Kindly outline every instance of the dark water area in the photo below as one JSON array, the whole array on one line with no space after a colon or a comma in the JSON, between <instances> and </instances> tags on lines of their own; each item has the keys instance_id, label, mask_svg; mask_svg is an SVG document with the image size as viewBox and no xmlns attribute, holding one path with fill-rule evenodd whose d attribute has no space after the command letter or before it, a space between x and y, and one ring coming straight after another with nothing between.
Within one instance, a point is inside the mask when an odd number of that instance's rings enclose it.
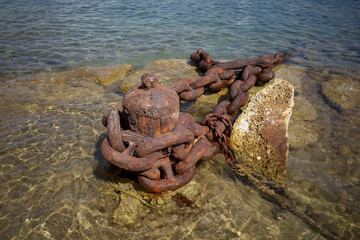
<instances>
[{"instance_id":1,"label":"dark water area","mask_svg":"<svg viewBox=\"0 0 360 240\"><path fill-rule=\"evenodd\" d=\"M108 0L0 1L0 239L320 239L327 239L294 214L263 198L254 188L239 180L225 163L224 157L220 154L213 159L199 164L194 180L180 191L197 207L169 206L162 214L123 194L116 193L102 171L105 163L99 148L107 130L101 125L101 118L109 109L120 104L124 94L118 91L118 84L104 86L92 81L62 77L64 71L91 65L103 66L121 64L132 64L138 69L153 61L161 59L186 59L201 46L215 59L241 59L279 51L289 53L288 62L276 68L276 77L287 80L295 86L295 104L289 127L288 183L284 189L286 194L297 201L297 208L338 239L360 239L360 233L360 117L359 113L360 91L360 1L205 1L122 1ZM207 113L208 108L189 103L186 110L198 118ZM130 206L128 212L121 212L120 204ZM159 198L157 203L168 200Z\"/></svg>"}]
</instances>

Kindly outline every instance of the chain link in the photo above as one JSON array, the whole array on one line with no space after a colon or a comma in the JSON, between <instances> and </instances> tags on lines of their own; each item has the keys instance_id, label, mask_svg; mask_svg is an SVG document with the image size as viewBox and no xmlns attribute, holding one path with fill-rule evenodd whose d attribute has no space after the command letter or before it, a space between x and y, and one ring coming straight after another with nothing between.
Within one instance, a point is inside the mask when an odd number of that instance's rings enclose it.
<instances>
[{"instance_id":1,"label":"chain link","mask_svg":"<svg viewBox=\"0 0 360 240\"><path fill-rule=\"evenodd\" d=\"M189 78L180 81L171 87L179 96L181 100L188 101L195 100L204 94L205 90L217 91L228 86L230 99L220 102L215 108L213 113L207 115L201 124L196 123L190 113L180 113L178 122L172 132L153 137L145 136L128 130L126 113L120 108L111 110L103 119L103 125L107 127L108 133L101 146L104 157L111 165L107 173L119 173L120 168L137 174L140 184L145 188L154 192L162 192L175 189L188 183L195 175L195 165L198 161L210 159L222 148L228 164L233 163L234 157L228 145L232 129L232 124L239 109L247 104L249 94L249 90L257 83L265 84L276 75L272 70L273 66L284 61L284 55L281 53L265 55L251 59L226 62L222 63L211 59L210 55L200 48L197 52L190 55L199 70L203 72L203 76L197 79ZM233 70L243 70L237 73Z\"/></svg>"}]
</instances>

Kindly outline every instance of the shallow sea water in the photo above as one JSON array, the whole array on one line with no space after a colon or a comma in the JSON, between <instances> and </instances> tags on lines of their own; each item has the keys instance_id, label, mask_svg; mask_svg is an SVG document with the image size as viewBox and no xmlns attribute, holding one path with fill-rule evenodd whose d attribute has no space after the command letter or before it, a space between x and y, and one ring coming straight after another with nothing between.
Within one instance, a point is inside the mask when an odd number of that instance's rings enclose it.
<instances>
[{"instance_id":1,"label":"shallow sea water","mask_svg":"<svg viewBox=\"0 0 360 240\"><path fill-rule=\"evenodd\" d=\"M302 83L295 100L294 112L289 128L290 151L289 156L289 179L284 191L298 202L298 209L306 213L319 224L341 239L356 239L360 237L360 209L359 106L342 111L326 102L321 92L321 84L335 76L359 81L359 54L360 26L358 1L345 1L340 4L335 1L277 1L271 4L258 1L223 1L219 3L209 1L205 6L197 1L164 1L160 4L150 1L55 1L39 1L0 1L0 72L1 76L0 137L0 239L252 239L325 239L296 216L265 199L250 186L240 180L231 171L221 155L199 165L194 180L183 190L194 204L196 208L182 208L175 206L163 213L139 204L142 212L133 223L123 224L113 218L119 202L103 172L104 162L99 147L106 131L101 124L101 118L109 109L120 104L123 96L117 89L117 85L107 87L88 81L56 81L35 73L64 70L86 65L102 65L130 63L140 67L154 60L166 58L186 58L199 47L203 47L216 59L231 59L252 57L281 50L291 53L288 64L278 69L277 76L285 79L296 78ZM313 116L296 105L303 98L312 104ZM195 107L192 114L199 114Z\"/></svg>"}]
</instances>

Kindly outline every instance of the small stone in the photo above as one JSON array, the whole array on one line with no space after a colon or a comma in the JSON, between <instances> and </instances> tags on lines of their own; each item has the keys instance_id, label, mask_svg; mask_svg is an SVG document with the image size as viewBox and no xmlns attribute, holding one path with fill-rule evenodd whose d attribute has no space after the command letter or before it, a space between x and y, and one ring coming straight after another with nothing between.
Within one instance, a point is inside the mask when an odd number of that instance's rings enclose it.
<instances>
[{"instance_id":1,"label":"small stone","mask_svg":"<svg viewBox=\"0 0 360 240\"><path fill-rule=\"evenodd\" d=\"M239 116L234 125L230 142L230 146L234 152L237 159L251 169L264 181L269 181L282 186L286 183L287 162L288 148L288 126L294 103L294 87L288 82L284 80L278 79L271 85L269 85L259 92L252 98L244 112Z\"/></svg>"}]
</instances>

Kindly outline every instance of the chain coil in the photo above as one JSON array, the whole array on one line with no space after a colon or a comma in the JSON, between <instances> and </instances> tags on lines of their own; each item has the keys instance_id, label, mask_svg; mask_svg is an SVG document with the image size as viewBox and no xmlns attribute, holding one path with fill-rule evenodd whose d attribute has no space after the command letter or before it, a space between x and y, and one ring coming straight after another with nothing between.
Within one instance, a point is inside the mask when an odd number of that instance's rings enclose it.
<instances>
[{"instance_id":1,"label":"chain coil","mask_svg":"<svg viewBox=\"0 0 360 240\"><path fill-rule=\"evenodd\" d=\"M104 157L109 164L106 170L108 176L118 175L123 170L137 174L139 183L146 189L153 192L162 192L176 189L190 182L195 174L195 166L198 161L211 159L221 147L229 165L235 160L228 145L232 129L232 125L238 110L246 104L249 96L249 89L254 86L256 82L266 83L276 75L272 70L275 64L281 63L284 59L284 55L280 53L261 56L258 58L221 63L210 59L210 55L200 48L197 52L190 55L200 71L204 72L203 76L197 79L183 79L171 87L178 95L181 100L192 101L204 94L205 90L216 91L229 86L230 99L223 101L216 106L213 114L208 114L200 124L196 123L191 114L179 112L179 117L173 130L157 136L148 136L129 130L131 125L128 111L122 107L111 109L103 119L103 124L107 129L107 136L103 141L101 148ZM144 79L157 80L155 75L148 74ZM238 73L234 71L244 69ZM150 84L156 85L155 81Z\"/></svg>"}]
</instances>

